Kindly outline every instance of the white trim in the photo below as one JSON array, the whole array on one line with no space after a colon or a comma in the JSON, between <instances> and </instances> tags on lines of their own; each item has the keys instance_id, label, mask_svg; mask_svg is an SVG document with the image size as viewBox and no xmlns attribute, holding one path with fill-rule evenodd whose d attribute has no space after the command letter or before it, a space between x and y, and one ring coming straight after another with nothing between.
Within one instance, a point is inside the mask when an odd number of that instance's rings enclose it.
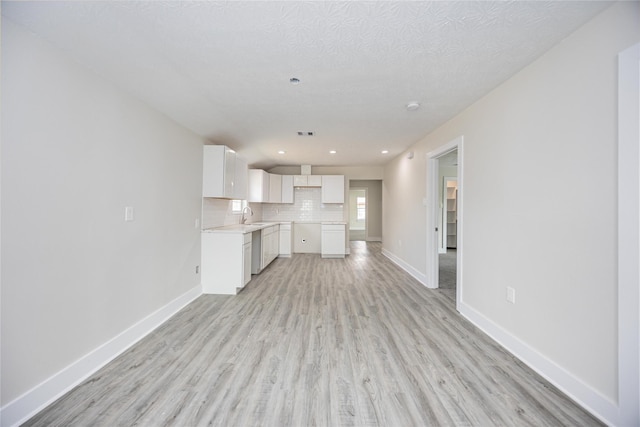
<instances>
[{"instance_id":1,"label":"white trim","mask_svg":"<svg viewBox=\"0 0 640 427\"><path fill-rule=\"evenodd\" d=\"M438 157L447 152L451 151L451 147L442 151L433 152L427 154L427 166L426 199L427 203L426 210L427 215L426 222L426 228L427 232L426 237L426 287L433 289L438 288L439 284L439 251L438 232L434 230L439 226L438 221L439 202L438 167L439 162Z\"/></svg>"},{"instance_id":2,"label":"white trim","mask_svg":"<svg viewBox=\"0 0 640 427\"><path fill-rule=\"evenodd\" d=\"M424 274L417 270L409 264L394 254L383 248L381 253L398 266L417 280L423 285L427 286L426 277Z\"/></svg>"},{"instance_id":3,"label":"white trim","mask_svg":"<svg viewBox=\"0 0 640 427\"><path fill-rule=\"evenodd\" d=\"M202 294L202 286L198 285L125 330L115 337L103 344L43 382L6 405L0 409L0 425L7 427L21 424L33 416L60 397L81 383L91 375L121 354L150 333L183 308Z\"/></svg>"},{"instance_id":4,"label":"white trim","mask_svg":"<svg viewBox=\"0 0 640 427\"><path fill-rule=\"evenodd\" d=\"M367 242L382 242L382 237L372 237L368 236L366 239Z\"/></svg>"},{"instance_id":5,"label":"white trim","mask_svg":"<svg viewBox=\"0 0 640 427\"><path fill-rule=\"evenodd\" d=\"M591 387L544 355L498 325L462 301L458 308L461 314L495 341L565 394L605 423L610 423L614 419L618 409L616 403L612 401Z\"/></svg>"},{"instance_id":6,"label":"white trim","mask_svg":"<svg viewBox=\"0 0 640 427\"><path fill-rule=\"evenodd\" d=\"M458 308L462 300L463 290L462 270L463 260L463 202L464 186L463 182L464 146L464 137L460 136L455 139L443 145L427 154L427 176L426 191L427 209L426 227L427 231L426 240L426 286L430 288L438 288L439 278L439 262L438 258L440 245L438 241L438 233L434 230L439 226L438 221L440 200L439 199L439 187L438 158L455 150L458 151L457 179L458 183L458 198L457 207L458 211L456 265L456 308Z\"/></svg>"},{"instance_id":7,"label":"white trim","mask_svg":"<svg viewBox=\"0 0 640 427\"><path fill-rule=\"evenodd\" d=\"M613 423L619 425L640 425L640 280L640 176L639 172L640 158L639 146L640 142L640 43L619 53L618 106L618 390L619 408Z\"/></svg>"}]
</instances>

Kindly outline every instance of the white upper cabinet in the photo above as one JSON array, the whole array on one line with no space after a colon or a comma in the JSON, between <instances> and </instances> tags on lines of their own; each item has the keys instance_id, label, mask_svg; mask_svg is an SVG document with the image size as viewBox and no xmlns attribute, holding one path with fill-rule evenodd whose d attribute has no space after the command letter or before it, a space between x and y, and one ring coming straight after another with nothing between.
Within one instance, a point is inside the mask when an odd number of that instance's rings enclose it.
<instances>
[{"instance_id":1,"label":"white upper cabinet","mask_svg":"<svg viewBox=\"0 0 640 427\"><path fill-rule=\"evenodd\" d=\"M322 176L320 175L308 175L308 186L311 187L321 187L322 183Z\"/></svg>"},{"instance_id":2,"label":"white upper cabinet","mask_svg":"<svg viewBox=\"0 0 640 427\"><path fill-rule=\"evenodd\" d=\"M269 195L270 191L270 178L268 173L259 169L249 169L249 196L248 201L251 202L265 203L270 201Z\"/></svg>"},{"instance_id":3,"label":"white upper cabinet","mask_svg":"<svg viewBox=\"0 0 640 427\"><path fill-rule=\"evenodd\" d=\"M240 157L236 156L235 161L235 172L234 174L235 178L234 182L233 199L247 200L248 196L248 169L247 162Z\"/></svg>"},{"instance_id":4,"label":"white upper cabinet","mask_svg":"<svg viewBox=\"0 0 640 427\"><path fill-rule=\"evenodd\" d=\"M294 203L294 185L293 183L294 179L294 175L282 175L281 199L281 203L290 203L290 204Z\"/></svg>"},{"instance_id":5,"label":"white upper cabinet","mask_svg":"<svg viewBox=\"0 0 640 427\"><path fill-rule=\"evenodd\" d=\"M322 183L322 175L294 175L294 187L321 187Z\"/></svg>"},{"instance_id":6,"label":"white upper cabinet","mask_svg":"<svg viewBox=\"0 0 640 427\"><path fill-rule=\"evenodd\" d=\"M268 201L271 203L281 203L282 199L282 176L274 174L269 174L269 197Z\"/></svg>"},{"instance_id":7,"label":"white upper cabinet","mask_svg":"<svg viewBox=\"0 0 640 427\"><path fill-rule=\"evenodd\" d=\"M322 203L337 203L341 204L344 203L345 185L345 180L343 175L323 175L322 178L322 195L321 199Z\"/></svg>"},{"instance_id":8,"label":"white upper cabinet","mask_svg":"<svg viewBox=\"0 0 640 427\"><path fill-rule=\"evenodd\" d=\"M234 198L235 167L236 155L234 151L225 146L217 145L207 145L203 147L203 197L228 198Z\"/></svg>"}]
</instances>

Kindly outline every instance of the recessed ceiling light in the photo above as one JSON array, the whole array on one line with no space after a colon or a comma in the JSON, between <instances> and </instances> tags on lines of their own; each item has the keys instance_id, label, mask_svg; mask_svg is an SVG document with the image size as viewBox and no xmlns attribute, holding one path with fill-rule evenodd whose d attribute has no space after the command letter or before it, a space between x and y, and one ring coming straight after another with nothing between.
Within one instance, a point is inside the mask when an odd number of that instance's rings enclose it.
<instances>
[{"instance_id":1,"label":"recessed ceiling light","mask_svg":"<svg viewBox=\"0 0 640 427\"><path fill-rule=\"evenodd\" d=\"M294 77L289 79L290 83L294 85L298 85L300 82L301 81L297 78Z\"/></svg>"},{"instance_id":2,"label":"recessed ceiling light","mask_svg":"<svg viewBox=\"0 0 640 427\"><path fill-rule=\"evenodd\" d=\"M280 150L279 149L278 154L284 154L287 153L283 150Z\"/></svg>"},{"instance_id":3,"label":"recessed ceiling light","mask_svg":"<svg viewBox=\"0 0 640 427\"><path fill-rule=\"evenodd\" d=\"M335 154L338 152L335 150L330 150L329 153L331 154Z\"/></svg>"},{"instance_id":4,"label":"recessed ceiling light","mask_svg":"<svg viewBox=\"0 0 640 427\"><path fill-rule=\"evenodd\" d=\"M406 105L406 109L409 111L415 111L419 109L420 108L420 104L417 102L411 102Z\"/></svg>"},{"instance_id":5,"label":"recessed ceiling light","mask_svg":"<svg viewBox=\"0 0 640 427\"><path fill-rule=\"evenodd\" d=\"M381 153L383 154L387 154L390 152L387 150L382 150Z\"/></svg>"}]
</instances>

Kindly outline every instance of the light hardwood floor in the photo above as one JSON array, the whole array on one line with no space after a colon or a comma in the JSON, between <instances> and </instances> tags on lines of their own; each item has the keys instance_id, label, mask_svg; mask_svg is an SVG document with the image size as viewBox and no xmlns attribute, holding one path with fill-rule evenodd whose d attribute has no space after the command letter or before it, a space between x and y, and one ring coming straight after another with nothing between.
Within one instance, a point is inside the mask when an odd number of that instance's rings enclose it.
<instances>
[{"instance_id":1,"label":"light hardwood floor","mask_svg":"<svg viewBox=\"0 0 640 427\"><path fill-rule=\"evenodd\" d=\"M380 243L352 242L352 255L343 260L303 254L275 261L237 296L201 296L157 330L27 423L33 426L255 426L428 426L463 425L481 426L560 425L588 426L600 423L457 314L451 299L438 290L428 290L381 255Z\"/></svg>"}]
</instances>

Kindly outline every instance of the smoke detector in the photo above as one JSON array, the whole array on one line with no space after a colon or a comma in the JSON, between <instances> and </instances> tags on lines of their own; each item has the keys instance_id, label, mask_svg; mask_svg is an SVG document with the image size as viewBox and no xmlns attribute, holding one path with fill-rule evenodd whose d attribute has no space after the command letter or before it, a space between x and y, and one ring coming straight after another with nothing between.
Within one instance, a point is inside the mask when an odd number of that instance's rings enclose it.
<instances>
[{"instance_id":1,"label":"smoke detector","mask_svg":"<svg viewBox=\"0 0 640 427\"><path fill-rule=\"evenodd\" d=\"M409 111L415 111L419 109L420 108L420 104L417 102L411 102L406 105L406 109Z\"/></svg>"}]
</instances>

